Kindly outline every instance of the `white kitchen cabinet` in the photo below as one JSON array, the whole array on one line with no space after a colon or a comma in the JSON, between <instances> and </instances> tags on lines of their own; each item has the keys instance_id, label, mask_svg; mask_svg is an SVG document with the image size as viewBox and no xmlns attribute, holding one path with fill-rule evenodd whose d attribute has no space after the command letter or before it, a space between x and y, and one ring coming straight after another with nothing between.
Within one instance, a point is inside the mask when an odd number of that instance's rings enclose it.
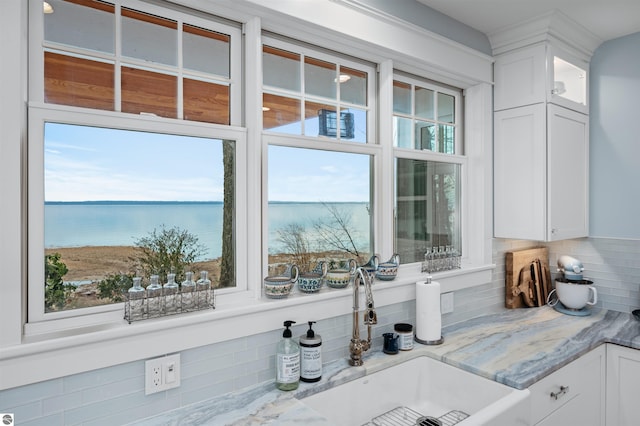
<instances>
[{"instance_id":1,"label":"white kitchen cabinet","mask_svg":"<svg viewBox=\"0 0 640 426\"><path fill-rule=\"evenodd\" d=\"M588 116L559 106L543 102L494 112L494 235L499 238L511 238L544 241L550 241L588 236L588 163L589 127Z\"/></svg>"},{"instance_id":2,"label":"white kitchen cabinet","mask_svg":"<svg viewBox=\"0 0 640 426\"><path fill-rule=\"evenodd\" d=\"M565 426L570 425L593 426L605 426L606 352L605 345L602 345L565 366L531 386L531 424L543 426Z\"/></svg>"},{"instance_id":3,"label":"white kitchen cabinet","mask_svg":"<svg viewBox=\"0 0 640 426\"><path fill-rule=\"evenodd\" d=\"M494 65L494 78L495 82L494 99L494 107L496 111L544 102L552 103L586 114L588 113L588 62L583 60L552 44L544 42L498 55Z\"/></svg>"},{"instance_id":4,"label":"white kitchen cabinet","mask_svg":"<svg viewBox=\"0 0 640 426\"><path fill-rule=\"evenodd\" d=\"M638 385L640 377L640 350L633 349L612 344L607 344L607 371L606 390L607 394L606 411L606 424L609 426L634 426L639 424L640 420L640 405L638 399Z\"/></svg>"}]
</instances>

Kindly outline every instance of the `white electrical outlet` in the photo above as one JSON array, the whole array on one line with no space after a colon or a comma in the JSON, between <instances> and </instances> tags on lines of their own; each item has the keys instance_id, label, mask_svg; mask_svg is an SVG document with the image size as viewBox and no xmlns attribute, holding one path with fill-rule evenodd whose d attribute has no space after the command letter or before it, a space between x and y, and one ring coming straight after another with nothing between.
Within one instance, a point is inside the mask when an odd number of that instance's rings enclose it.
<instances>
[{"instance_id":1,"label":"white electrical outlet","mask_svg":"<svg viewBox=\"0 0 640 426\"><path fill-rule=\"evenodd\" d=\"M454 292L449 292L441 294L441 313L444 314L450 313L454 311Z\"/></svg>"},{"instance_id":2,"label":"white electrical outlet","mask_svg":"<svg viewBox=\"0 0 640 426\"><path fill-rule=\"evenodd\" d=\"M175 354L149 360L145 361L145 394L147 395L173 388L180 386L180 354Z\"/></svg>"}]
</instances>

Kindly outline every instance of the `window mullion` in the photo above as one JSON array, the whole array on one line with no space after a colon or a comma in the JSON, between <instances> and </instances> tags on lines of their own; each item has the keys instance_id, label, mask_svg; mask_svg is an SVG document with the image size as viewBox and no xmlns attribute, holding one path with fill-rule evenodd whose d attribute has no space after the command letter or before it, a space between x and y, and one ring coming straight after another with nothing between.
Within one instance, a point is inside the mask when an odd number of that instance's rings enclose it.
<instances>
[{"instance_id":1,"label":"window mullion","mask_svg":"<svg viewBox=\"0 0 640 426\"><path fill-rule=\"evenodd\" d=\"M177 113L177 119L184 119L184 97L183 54L183 35L184 23L182 19L177 19L177 53L176 51L177 59L177 97L176 101Z\"/></svg>"},{"instance_id":2,"label":"window mullion","mask_svg":"<svg viewBox=\"0 0 640 426\"><path fill-rule=\"evenodd\" d=\"M383 259L389 259L395 251L394 243L395 225L395 163L393 143L393 63L390 59L379 64L379 95L377 99L378 127L378 138L381 149L380 155L376 157L376 164L374 184L375 188L374 209L376 247L376 252L380 253Z\"/></svg>"},{"instance_id":3,"label":"window mullion","mask_svg":"<svg viewBox=\"0 0 640 426\"><path fill-rule=\"evenodd\" d=\"M114 80L114 111L122 112L122 96L121 92L122 84L121 62L122 48L122 29L121 6L118 1L115 5L115 20L114 18L115 26L115 35L114 39L115 43Z\"/></svg>"}]
</instances>

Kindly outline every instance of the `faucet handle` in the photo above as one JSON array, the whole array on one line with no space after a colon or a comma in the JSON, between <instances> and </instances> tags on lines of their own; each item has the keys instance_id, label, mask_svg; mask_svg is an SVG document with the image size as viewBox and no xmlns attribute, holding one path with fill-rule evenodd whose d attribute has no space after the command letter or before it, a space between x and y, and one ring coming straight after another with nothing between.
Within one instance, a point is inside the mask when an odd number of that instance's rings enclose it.
<instances>
[{"instance_id":1,"label":"faucet handle","mask_svg":"<svg viewBox=\"0 0 640 426\"><path fill-rule=\"evenodd\" d=\"M367 325L373 325L377 324L377 314L372 304L369 304L364 314L364 324Z\"/></svg>"}]
</instances>

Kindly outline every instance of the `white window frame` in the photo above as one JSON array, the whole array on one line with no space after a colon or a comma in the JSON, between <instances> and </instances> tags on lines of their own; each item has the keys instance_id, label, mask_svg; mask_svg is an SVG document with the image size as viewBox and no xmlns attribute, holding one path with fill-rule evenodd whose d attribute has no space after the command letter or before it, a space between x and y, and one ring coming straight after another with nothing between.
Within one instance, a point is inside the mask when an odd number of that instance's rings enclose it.
<instances>
[{"instance_id":1,"label":"white window frame","mask_svg":"<svg viewBox=\"0 0 640 426\"><path fill-rule=\"evenodd\" d=\"M304 81L304 57L308 56L321 60L367 73L367 105L360 105L354 106L367 111L367 139L366 143L352 141L336 138L304 136L304 124L301 135L285 134L268 130L262 130L262 160L263 178L262 198L264 201L262 207L262 232L264 244L262 252L262 271L265 276L268 268L268 238L269 234L268 223L268 151L269 145L320 150L331 152L369 155L373 159L371 172L370 203L373 212L371 225L374 230L371 243L372 248L378 247L377 231L380 222L376 213L375 178L376 172L381 166L380 160L381 148L377 141L375 122L377 118L375 106L377 105L376 87L378 83L376 70L374 66L351 60L341 55L333 55L321 49L300 43L289 42L270 36L262 35L262 44L301 55L300 68L301 81ZM304 82L300 93L294 93L281 89L263 85L262 92L283 96L287 95L298 98L302 95L306 99L310 98L315 102L336 102L336 100L326 99L304 95ZM303 106L301 111L303 124L305 119ZM338 99L338 108L345 104Z\"/></svg>"},{"instance_id":2,"label":"white window frame","mask_svg":"<svg viewBox=\"0 0 640 426\"><path fill-rule=\"evenodd\" d=\"M236 149L235 214L235 235L236 287L216 290L223 300L225 295L236 293L249 293L247 274L246 254L247 238L246 227L237 225L246 222L247 211L246 186L246 163L247 153L246 130L240 127L182 120L182 94L180 89L177 94L178 118L174 119L62 105L44 103L44 65L43 52L57 46L44 40L42 5L37 1L31 1L29 20L32 24L29 43L30 51L28 139L28 183L28 284L27 321L24 327L25 336L41 335L75 328L116 324L122 321L124 309L123 303L111 303L95 307L44 313L44 128L45 122L50 122L200 137L213 139L234 140ZM241 28L150 4L127 0L114 1L116 9L127 7L176 20L180 29L183 22L230 35L230 78L213 77L213 79L230 86L230 120L233 125L241 122L242 101L241 68ZM115 108L119 111L119 66L121 62L136 63L141 61L129 58L121 61L117 47L114 55L104 55L90 51L92 58L103 56L116 64ZM154 68L168 70L177 77L178 88L182 87L182 76L197 77L200 73L193 71L183 72L180 60L175 67L159 65ZM82 49L65 48L71 54L83 54ZM121 32L115 31L116 46L120 45ZM177 55L181 58L182 46L179 42Z\"/></svg>"},{"instance_id":3,"label":"white window frame","mask_svg":"<svg viewBox=\"0 0 640 426\"><path fill-rule=\"evenodd\" d=\"M242 223L246 214L246 200L241 194L246 194L246 160L246 133L244 129L210 124L110 112L73 107L62 107L57 105L31 104L29 108L29 206L28 217L30 237L28 251L29 282L28 287L29 298L28 323L25 328L26 334L40 334L58 329L121 321L124 310L123 303L114 303L88 308L84 308L45 313L44 308L44 152L44 127L47 122L149 132L235 141L236 153L236 165L235 224ZM235 225L236 251L236 287L217 290L220 295L247 291L246 266L242 250L246 245L245 227Z\"/></svg>"}]
</instances>

